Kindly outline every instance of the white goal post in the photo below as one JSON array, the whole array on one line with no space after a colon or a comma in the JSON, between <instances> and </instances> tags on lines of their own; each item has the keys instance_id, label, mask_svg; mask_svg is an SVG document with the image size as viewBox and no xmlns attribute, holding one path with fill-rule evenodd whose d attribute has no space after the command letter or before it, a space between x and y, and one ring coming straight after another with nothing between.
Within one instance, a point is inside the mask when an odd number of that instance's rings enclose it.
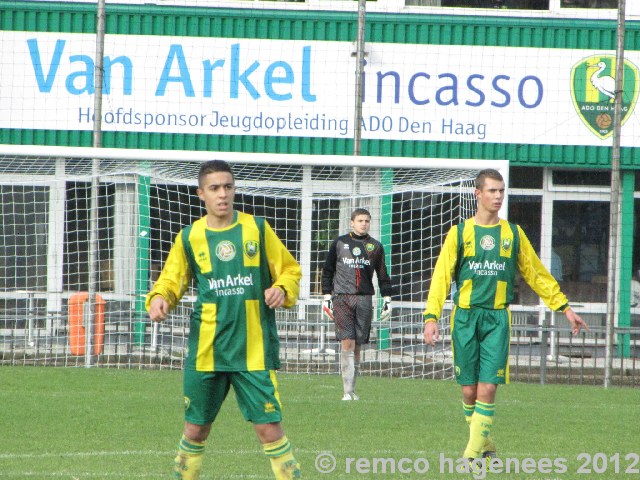
<instances>
[{"instance_id":1,"label":"white goal post","mask_svg":"<svg viewBox=\"0 0 640 480\"><path fill-rule=\"evenodd\" d=\"M473 179L481 168L497 168L508 182L508 161L247 153L0 145L0 181L2 229L0 251L0 364L34 364L150 368L181 368L185 351L192 291L188 293L167 322L151 325L144 309L144 295L158 274L177 232L205 213L196 193L198 166L204 161L221 158L233 166L237 185L236 208L266 218L304 270L298 307L278 310L282 366L287 372L334 373L339 372L339 346L330 323L321 316L321 269L331 240L348 231L351 209L364 206L372 213L371 235L382 241L395 290L392 319L381 323L375 311L371 342L363 351L361 369L364 374L450 378L452 373L446 318L441 322L446 332L438 349L427 349L422 342L422 312L434 263L449 227L474 213Z\"/></svg>"}]
</instances>

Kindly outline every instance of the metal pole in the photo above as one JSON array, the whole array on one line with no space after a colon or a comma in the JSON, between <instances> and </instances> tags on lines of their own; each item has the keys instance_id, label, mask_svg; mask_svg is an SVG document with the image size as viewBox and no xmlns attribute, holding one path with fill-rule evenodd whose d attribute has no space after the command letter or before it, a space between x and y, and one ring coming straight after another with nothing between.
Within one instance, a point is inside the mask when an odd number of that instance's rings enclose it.
<instances>
[{"instance_id":1,"label":"metal pole","mask_svg":"<svg viewBox=\"0 0 640 480\"><path fill-rule=\"evenodd\" d=\"M365 22L366 0L358 0L358 22L355 54L356 58L355 101L354 130L353 155L358 157L361 153L362 115L362 106L363 78L365 50ZM358 167L353 167L352 172L352 193L353 197L352 208L359 207L358 192Z\"/></svg>"},{"instance_id":2,"label":"metal pole","mask_svg":"<svg viewBox=\"0 0 640 480\"><path fill-rule=\"evenodd\" d=\"M98 222L99 170L99 159L94 158L92 161L90 217L89 228L88 274L88 303L89 315L85 323L85 367L91 367L93 362L93 343L94 322L96 317L97 303L95 288L97 283L97 276L96 267L98 255ZM94 106L93 148L101 148L101 129L104 45L105 29L105 0L98 0L96 15L96 45L94 85L95 89Z\"/></svg>"},{"instance_id":3,"label":"metal pole","mask_svg":"<svg viewBox=\"0 0 640 480\"><path fill-rule=\"evenodd\" d=\"M365 22L366 0L358 0L358 23L356 43L356 73L355 96L354 136L353 155L358 157L361 153L361 141L362 119L362 100L363 84L362 86L364 68L365 44Z\"/></svg>"},{"instance_id":4,"label":"metal pole","mask_svg":"<svg viewBox=\"0 0 640 480\"><path fill-rule=\"evenodd\" d=\"M95 90L94 101L94 115L93 138L93 147L97 148L101 148L101 132L103 80L104 41L105 35L105 0L98 0L97 4L96 19L96 45L95 68L95 82L94 86Z\"/></svg>"},{"instance_id":5,"label":"metal pole","mask_svg":"<svg viewBox=\"0 0 640 480\"><path fill-rule=\"evenodd\" d=\"M612 356L616 312L618 305L618 257L620 237L620 215L621 199L620 176L620 142L622 118L622 106L624 62L625 14L625 0L619 0L618 11L616 56L615 90L613 127L613 141L611 163L610 228L610 239L608 263L607 302L606 335L605 364L604 387L608 388L611 384L613 361L613 354Z\"/></svg>"}]
</instances>

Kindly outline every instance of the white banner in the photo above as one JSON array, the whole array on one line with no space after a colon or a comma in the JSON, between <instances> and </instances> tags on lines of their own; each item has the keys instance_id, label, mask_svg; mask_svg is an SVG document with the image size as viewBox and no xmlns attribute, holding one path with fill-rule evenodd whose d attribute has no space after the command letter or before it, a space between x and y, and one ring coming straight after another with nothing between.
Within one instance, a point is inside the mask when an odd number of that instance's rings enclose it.
<instances>
[{"instance_id":1,"label":"white banner","mask_svg":"<svg viewBox=\"0 0 640 480\"><path fill-rule=\"evenodd\" d=\"M353 138L354 125L355 58L352 44L344 42L236 39L157 36L107 35L105 43L105 70L102 121L104 131L205 134ZM611 60L601 69L584 59L611 57L615 53L580 50L501 47L416 45L373 43L367 44L363 105L363 139L569 145L611 145L606 117L593 117L590 127L580 115L583 109L611 111L611 99L597 92L597 82L612 81ZM0 33L0 128L60 130L93 130L95 35L79 34L4 31ZM634 146L640 136L638 116L633 112L638 88L637 77L633 84L623 130L622 146ZM574 92L576 67L581 61L586 72L584 83L591 93ZM640 52L627 52L627 61L640 65Z\"/></svg>"}]
</instances>

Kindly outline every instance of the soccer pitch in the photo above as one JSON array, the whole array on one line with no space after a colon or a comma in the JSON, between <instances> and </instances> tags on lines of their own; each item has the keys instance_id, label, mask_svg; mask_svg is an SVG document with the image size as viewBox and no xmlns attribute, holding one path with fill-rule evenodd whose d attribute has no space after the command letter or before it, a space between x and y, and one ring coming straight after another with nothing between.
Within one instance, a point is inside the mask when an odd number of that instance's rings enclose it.
<instances>
[{"instance_id":1,"label":"soccer pitch","mask_svg":"<svg viewBox=\"0 0 640 480\"><path fill-rule=\"evenodd\" d=\"M1 367L0 372L0 479L63 479L67 480L112 479L167 479L181 431L182 419L181 371L164 371L31 367ZM474 478L469 474L450 472L466 444L467 428L463 418L459 388L450 381L361 377L358 381L360 402L341 402L341 378L333 375L318 376L279 374L284 413L283 424L303 470L303 478L360 479L380 478L399 479L433 479ZM499 388L494 433L500 458L506 463L498 471L511 473L486 473L486 478L535 479L640 478L640 443L637 436L637 420L640 416L640 392L636 389L551 385L513 384ZM232 393L214 426L207 448L202 479L272 479L269 463L263 454L250 425L243 420Z\"/></svg>"}]
</instances>

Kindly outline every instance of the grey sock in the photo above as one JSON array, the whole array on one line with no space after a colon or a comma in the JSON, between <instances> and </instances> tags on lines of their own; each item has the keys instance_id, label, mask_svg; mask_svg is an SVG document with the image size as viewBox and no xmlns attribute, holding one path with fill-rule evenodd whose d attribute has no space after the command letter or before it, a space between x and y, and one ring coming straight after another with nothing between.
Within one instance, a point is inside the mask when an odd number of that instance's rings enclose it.
<instances>
[{"instance_id":1,"label":"grey sock","mask_svg":"<svg viewBox=\"0 0 640 480\"><path fill-rule=\"evenodd\" d=\"M355 385L355 371L354 352L344 352L344 350L341 354L341 371L343 382L344 393L353 393Z\"/></svg>"}]
</instances>

